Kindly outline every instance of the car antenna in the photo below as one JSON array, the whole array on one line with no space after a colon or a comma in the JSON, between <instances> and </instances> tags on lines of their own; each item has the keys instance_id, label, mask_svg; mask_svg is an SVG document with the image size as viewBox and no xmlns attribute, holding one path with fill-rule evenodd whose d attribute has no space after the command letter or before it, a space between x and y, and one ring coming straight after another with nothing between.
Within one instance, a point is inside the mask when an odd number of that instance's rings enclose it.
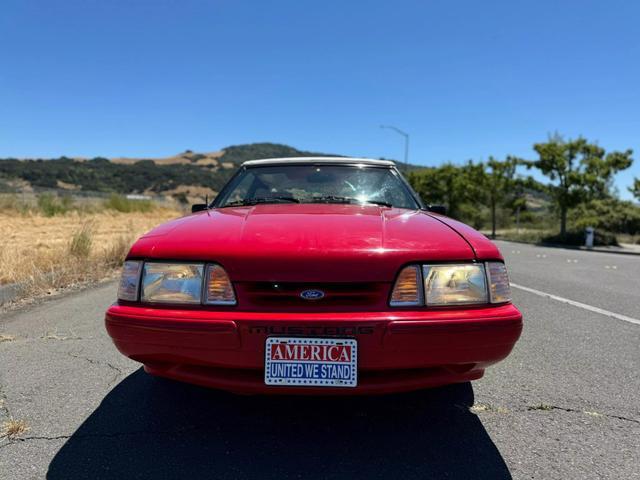
<instances>
[{"instance_id":1,"label":"car antenna","mask_svg":"<svg viewBox=\"0 0 640 480\"><path fill-rule=\"evenodd\" d=\"M207 209L209 208L208 195L209 194L205 194L205 202Z\"/></svg>"}]
</instances>

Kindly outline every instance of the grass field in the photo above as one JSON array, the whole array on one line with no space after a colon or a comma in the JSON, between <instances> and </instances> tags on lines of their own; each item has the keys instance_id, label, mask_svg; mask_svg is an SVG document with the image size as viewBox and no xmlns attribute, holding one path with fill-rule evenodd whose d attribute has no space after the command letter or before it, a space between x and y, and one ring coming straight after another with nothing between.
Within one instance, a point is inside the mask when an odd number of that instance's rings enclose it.
<instances>
[{"instance_id":1,"label":"grass field","mask_svg":"<svg viewBox=\"0 0 640 480\"><path fill-rule=\"evenodd\" d=\"M142 211L119 211L127 208L111 209L72 209L55 215L35 209L21 209L5 208L0 210L0 284L19 284L21 296L26 297L53 294L59 289L86 282L99 280L112 275L118 270L131 244L141 235L155 226L183 214L179 209L153 206Z\"/></svg>"}]
</instances>

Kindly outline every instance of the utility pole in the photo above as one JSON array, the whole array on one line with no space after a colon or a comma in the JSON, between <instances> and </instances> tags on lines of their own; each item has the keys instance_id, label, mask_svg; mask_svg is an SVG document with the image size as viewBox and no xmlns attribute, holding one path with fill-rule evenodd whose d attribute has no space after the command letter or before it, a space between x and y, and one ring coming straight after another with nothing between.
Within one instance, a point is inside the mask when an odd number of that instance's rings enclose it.
<instances>
[{"instance_id":1,"label":"utility pole","mask_svg":"<svg viewBox=\"0 0 640 480\"><path fill-rule=\"evenodd\" d=\"M390 129L403 136L404 138L404 159L405 171L408 167L409 163L409 134L406 132L394 126L390 125L380 125L380 128L386 129Z\"/></svg>"}]
</instances>

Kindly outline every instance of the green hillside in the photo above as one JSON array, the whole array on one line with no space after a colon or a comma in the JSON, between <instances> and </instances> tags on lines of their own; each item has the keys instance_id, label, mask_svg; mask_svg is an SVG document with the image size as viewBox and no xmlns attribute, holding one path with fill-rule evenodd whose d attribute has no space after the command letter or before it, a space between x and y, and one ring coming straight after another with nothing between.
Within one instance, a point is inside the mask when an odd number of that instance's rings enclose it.
<instances>
[{"instance_id":1,"label":"green hillside","mask_svg":"<svg viewBox=\"0 0 640 480\"><path fill-rule=\"evenodd\" d=\"M298 150L290 146L270 143L256 143L253 144L230 146L212 155L199 154L189 151L177 156L166 159L129 159L111 160L100 157L86 160L63 157L56 159L0 159L0 183L5 185L12 180L20 180L28 182L32 187L49 188L66 188L72 190L100 192L133 193L151 192L156 193L169 192L181 186L190 186L203 187L218 191L233 173L239 164L247 160L264 158L320 155L316 153Z\"/></svg>"}]
</instances>

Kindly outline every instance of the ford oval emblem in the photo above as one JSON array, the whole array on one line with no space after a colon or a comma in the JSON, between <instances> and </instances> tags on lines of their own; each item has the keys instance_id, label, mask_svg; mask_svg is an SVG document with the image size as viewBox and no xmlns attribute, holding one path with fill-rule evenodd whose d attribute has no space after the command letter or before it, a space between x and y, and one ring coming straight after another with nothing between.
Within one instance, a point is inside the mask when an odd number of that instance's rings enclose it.
<instances>
[{"instance_id":1,"label":"ford oval emblem","mask_svg":"<svg viewBox=\"0 0 640 480\"><path fill-rule=\"evenodd\" d=\"M308 289L310 290L305 290L300 293L300 297L306 300L317 300L322 299L325 295L324 291L313 289Z\"/></svg>"}]
</instances>

